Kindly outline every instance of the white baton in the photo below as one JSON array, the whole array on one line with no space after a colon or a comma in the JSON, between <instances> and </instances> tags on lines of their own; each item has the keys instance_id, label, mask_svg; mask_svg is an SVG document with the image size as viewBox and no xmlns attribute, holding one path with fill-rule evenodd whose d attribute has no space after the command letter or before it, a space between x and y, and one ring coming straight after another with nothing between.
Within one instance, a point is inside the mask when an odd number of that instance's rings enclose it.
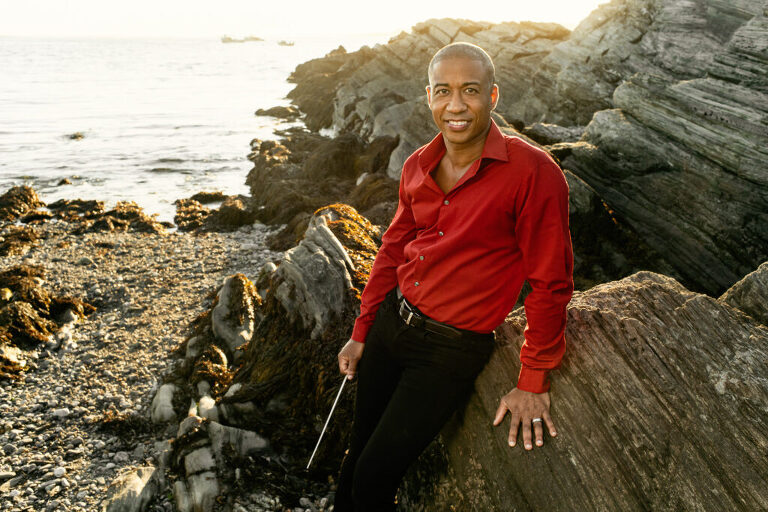
<instances>
[{"instance_id":1,"label":"white baton","mask_svg":"<svg viewBox=\"0 0 768 512\"><path fill-rule=\"evenodd\" d=\"M331 417L334 411L341 394L345 383L348 379L346 374L344 376L342 383L336 397L329 414L316 445L307 465L306 469L310 469L309 468L321 441L329 423Z\"/></svg>"}]
</instances>

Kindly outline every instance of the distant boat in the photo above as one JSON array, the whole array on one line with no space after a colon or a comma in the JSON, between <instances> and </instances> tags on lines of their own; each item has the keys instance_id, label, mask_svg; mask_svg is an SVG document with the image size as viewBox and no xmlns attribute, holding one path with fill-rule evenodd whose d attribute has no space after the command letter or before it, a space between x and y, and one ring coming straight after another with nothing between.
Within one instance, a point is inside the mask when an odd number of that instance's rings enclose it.
<instances>
[{"instance_id":1,"label":"distant boat","mask_svg":"<svg viewBox=\"0 0 768 512\"><path fill-rule=\"evenodd\" d=\"M235 43L252 42L265 41L261 38L256 36L247 36L241 39L233 38L225 35L221 37L221 43Z\"/></svg>"},{"instance_id":2,"label":"distant boat","mask_svg":"<svg viewBox=\"0 0 768 512\"><path fill-rule=\"evenodd\" d=\"M294 42L292 41L279 40L277 44L281 46L294 46Z\"/></svg>"}]
</instances>

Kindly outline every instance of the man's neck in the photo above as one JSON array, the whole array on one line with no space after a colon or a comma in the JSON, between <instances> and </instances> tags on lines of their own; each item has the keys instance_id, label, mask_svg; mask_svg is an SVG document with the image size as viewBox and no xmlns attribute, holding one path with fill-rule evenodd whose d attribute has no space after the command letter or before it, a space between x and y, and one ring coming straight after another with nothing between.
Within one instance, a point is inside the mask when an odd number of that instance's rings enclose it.
<instances>
[{"instance_id":1,"label":"man's neck","mask_svg":"<svg viewBox=\"0 0 768 512\"><path fill-rule=\"evenodd\" d=\"M444 157L449 160L454 169L458 169L470 166L476 160L481 157L483 152L485 143L490 129L490 122L488 126L484 131L482 136L465 144L454 144L444 139L444 143L446 148L446 153Z\"/></svg>"}]
</instances>

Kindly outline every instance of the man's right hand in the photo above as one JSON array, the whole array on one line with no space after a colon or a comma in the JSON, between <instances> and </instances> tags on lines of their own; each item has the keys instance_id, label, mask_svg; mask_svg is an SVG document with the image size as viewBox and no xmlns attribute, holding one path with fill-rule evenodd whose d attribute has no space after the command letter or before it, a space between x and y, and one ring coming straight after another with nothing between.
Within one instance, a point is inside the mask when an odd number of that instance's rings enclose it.
<instances>
[{"instance_id":1,"label":"man's right hand","mask_svg":"<svg viewBox=\"0 0 768 512\"><path fill-rule=\"evenodd\" d=\"M346 374L349 380L353 379L356 373L357 365L362 355L365 344L350 339L344 346L338 354L338 358L340 373Z\"/></svg>"}]
</instances>

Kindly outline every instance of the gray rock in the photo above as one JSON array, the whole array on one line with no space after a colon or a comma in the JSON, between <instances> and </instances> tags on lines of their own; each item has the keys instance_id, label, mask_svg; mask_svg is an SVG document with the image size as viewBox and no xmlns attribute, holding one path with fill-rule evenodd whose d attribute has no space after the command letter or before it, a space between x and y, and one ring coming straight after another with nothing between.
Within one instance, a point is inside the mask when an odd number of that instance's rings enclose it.
<instances>
[{"instance_id":1,"label":"gray rock","mask_svg":"<svg viewBox=\"0 0 768 512\"><path fill-rule=\"evenodd\" d=\"M206 395L201 397L197 404L198 408L198 413L201 417L210 419L214 421L218 421L219 416L216 404L214 400L210 396Z\"/></svg>"},{"instance_id":2,"label":"gray rock","mask_svg":"<svg viewBox=\"0 0 768 512\"><path fill-rule=\"evenodd\" d=\"M303 239L297 246L285 252L281 263L275 272L273 283L278 283L274 293L291 318L302 323L305 328L311 331L312 338L318 338L333 320L337 318L347 302L347 290L352 287L351 274L356 269L349 256L326 224L331 220L335 220L335 213L331 208L312 217Z\"/></svg>"},{"instance_id":3,"label":"gray rock","mask_svg":"<svg viewBox=\"0 0 768 512\"><path fill-rule=\"evenodd\" d=\"M192 512L192 501L185 481L181 480L174 481L173 487L176 509L179 512Z\"/></svg>"},{"instance_id":4,"label":"gray rock","mask_svg":"<svg viewBox=\"0 0 768 512\"><path fill-rule=\"evenodd\" d=\"M142 512L157 492L157 477L155 468L147 466L138 468L135 470L117 477L110 485L101 506L102 512Z\"/></svg>"},{"instance_id":5,"label":"gray rock","mask_svg":"<svg viewBox=\"0 0 768 512\"><path fill-rule=\"evenodd\" d=\"M79 259L78 260L76 264L78 265L85 266L91 266L95 265L93 260L86 256L84 256Z\"/></svg>"},{"instance_id":6,"label":"gray rock","mask_svg":"<svg viewBox=\"0 0 768 512\"><path fill-rule=\"evenodd\" d=\"M187 478L191 475L205 471L215 470L216 462L211 448L206 446L193 451L188 454L184 457L184 466Z\"/></svg>"},{"instance_id":7,"label":"gray rock","mask_svg":"<svg viewBox=\"0 0 768 512\"><path fill-rule=\"evenodd\" d=\"M220 492L220 488L219 483L214 472L202 472L204 473L193 474L188 478L189 500L191 504L191 510L196 511L208 511L213 510L216 498Z\"/></svg>"},{"instance_id":8,"label":"gray rock","mask_svg":"<svg viewBox=\"0 0 768 512\"><path fill-rule=\"evenodd\" d=\"M124 451L117 451L113 457L114 462L118 463L122 463L127 462L131 459L128 453Z\"/></svg>"},{"instance_id":9,"label":"gray rock","mask_svg":"<svg viewBox=\"0 0 768 512\"><path fill-rule=\"evenodd\" d=\"M575 142L580 138L584 130L585 126L565 127L554 124L544 123L536 123L523 129L522 133L539 143L545 145L554 144L560 142Z\"/></svg>"},{"instance_id":10,"label":"gray rock","mask_svg":"<svg viewBox=\"0 0 768 512\"><path fill-rule=\"evenodd\" d=\"M168 383L162 385L158 390L152 402L151 409L151 419L156 424L172 422L176 420L176 415L173 406L173 395L177 390L177 386L173 384Z\"/></svg>"},{"instance_id":11,"label":"gray rock","mask_svg":"<svg viewBox=\"0 0 768 512\"><path fill-rule=\"evenodd\" d=\"M332 125L338 132L354 132L369 141L380 135L393 135L399 138L398 146L391 155L387 173L392 177L398 178L402 164L411 152L430 140L437 132L426 104L427 65L434 52L448 42L463 41L475 43L486 49L495 60L498 81L502 91L498 111L503 114L513 106L523 84L534 72L545 56L569 35L569 31L560 25L549 23L514 22L497 24L448 19L431 19L414 26L411 33L402 33L385 44L377 44L373 49L366 47L351 54L335 52L323 59L317 59L298 66L292 77L298 86L288 96L307 114L306 123L313 129ZM321 101L325 106L313 107ZM329 75L333 81L328 83Z\"/></svg>"},{"instance_id":12,"label":"gray rock","mask_svg":"<svg viewBox=\"0 0 768 512\"><path fill-rule=\"evenodd\" d=\"M259 297L253 297L249 294L239 292L242 280L235 276L229 276L224 282L218 293L218 302L212 313L212 328L215 335L225 342L232 355L239 346L250 341L253 331L261 316L258 310L258 304L253 299L260 301Z\"/></svg>"},{"instance_id":13,"label":"gray rock","mask_svg":"<svg viewBox=\"0 0 768 512\"><path fill-rule=\"evenodd\" d=\"M223 461L226 460L226 453L225 448L244 457L265 450L269 445L268 441L260 436L255 432L248 430L222 425L216 422L212 421L208 424L208 434L211 441L212 448L217 460Z\"/></svg>"},{"instance_id":14,"label":"gray rock","mask_svg":"<svg viewBox=\"0 0 768 512\"><path fill-rule=\"evenodd\" d=\"M741 86L706 78L678 82L652 75L636 75L617 89L613 99L623 109L602 111L595 114L582 139L586 144L576 146L562 163L585 181L654 248L664 255L689 287L717 295L768 257L768 200L763 192L766 182L764 164L768 151L761 142L768 132L760 120L768 116L768 96Z\"/></svg>"}]
</instances>

